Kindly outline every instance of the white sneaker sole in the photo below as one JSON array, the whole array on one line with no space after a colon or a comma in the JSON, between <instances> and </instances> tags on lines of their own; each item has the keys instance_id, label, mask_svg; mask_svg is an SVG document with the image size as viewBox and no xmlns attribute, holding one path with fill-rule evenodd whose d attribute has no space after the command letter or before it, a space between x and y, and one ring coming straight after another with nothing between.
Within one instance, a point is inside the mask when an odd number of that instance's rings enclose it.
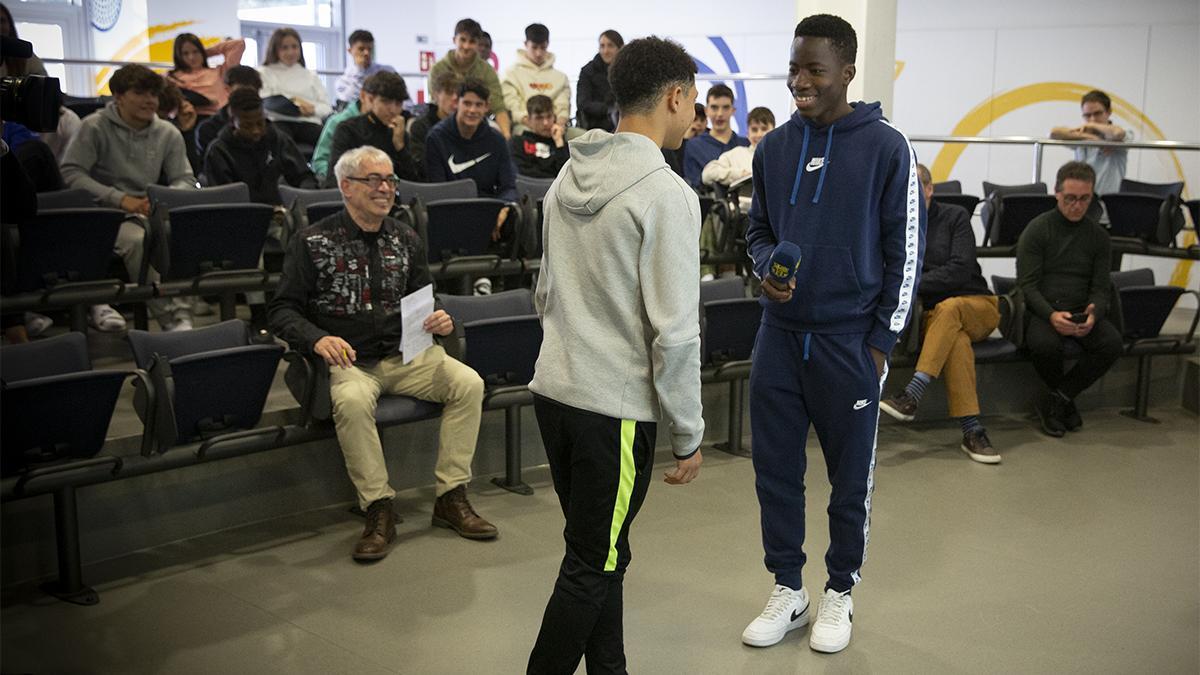
<instances>
[{"instance_id":1,"label":"white sneaker sole","mask_svg":"<svg viewBox=\"0 0 1200 675\"><path fill-rule=\"evenodd\" d=\"M749 628L743 632L742 639L743 644L753 647L767 647L772 646L782 641L788 632L807 626L809 622L809 608L806 604L801 615L794 621L790 622L782 632L767 634L754 634L749 631Z\"/></svg>"},{"instance_id":2,"label":"white sneaker sole","mask_svg":"<svg viewBox=\"0 0 1200 675\"><path fill-rule=\"evenodd\" d=\"M894 408L885 401L881 401L879 405L880 409L895 419L901 421L910 422L915 420L915 415L905 415L895 408Z\"/></svg>"},{"instance_id":3,"label":"white sneaker sole","mask_svg":"<svg viewBox=\"0 0 1200 675\"><path fill-rule=\"evenodd\" d=\"M817 640L814 636L810 636L810 648L815 651L823 653L836 653L845 649L848 645L850 641L850 633L847 633L844 639L834 642L825 643Z\"/></svg>"},{"instance_id":4,"label":"white sneaker sole","mask_svg":"<svg viewBox=\"0 0 1200 675\"><path fill-rule=\"evenodd\" d=\"M973 460L980 463L989 464L997 464L1001 463L1001 457L998 455L982 455L974 453L964 445L960 445L960 449Z\"/></svg>"}]
</instances>

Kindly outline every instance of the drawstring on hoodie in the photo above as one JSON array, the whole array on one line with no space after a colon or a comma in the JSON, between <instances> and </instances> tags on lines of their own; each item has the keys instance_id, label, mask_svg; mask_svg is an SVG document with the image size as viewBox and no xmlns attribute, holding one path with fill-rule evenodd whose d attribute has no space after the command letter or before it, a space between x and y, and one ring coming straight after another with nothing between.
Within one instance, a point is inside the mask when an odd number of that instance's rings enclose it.
<instances>
[{"instance_id":1,"label":"drawstring on hoodie","mask_svg":"<svg viewBox=\"0 0 1200 675\"><path fill-rule=\"evenodd\" d=\"M823 164L819 176L818 182L812 203L818 205L821 194L826 172L831 161L832 137L835 125L831 123L828 132Z\"/></svg>"},{"instance_id":2,"label":"drawstring on hoodie","mask_svg":"<svg viewBox=\"0 0 1200 675\"><path fill-rule=\"evenodd\" d=\"M804 333L803 352L803 361L807 362L809 359L810 347L811 333Z\"/></svg>"},{"instance_id":3,"label":"drawstring on hoodie","mask_svg":"<svg viewBox=\"0 0 1200 675\"><path fill-rule=\"evenodd\" d=\"M795 205L799 187L804 170L805 159L807 155L809 140L809 134L810 130L808 125L804 125L804 132L801 152L799 158L796 171L796 175L789 203L794 206Z\"/></svg>"},{"instance_id":4,"label":"drawstring on hoodie","mask_svg":"<svg viewBox=\"0 0 1200 675\"><path fill-rule=\"evenodd\" d=\"M795 178L789 204L795 206L802 177L805 172L805 163L809 143L810 133L810 126L805 123L802 146L799 160L797 165ZM827 169L831 161L832 138L835 125L831 124L828 129L823 161L813 199L811 204L818 204L819 202Z\"/></svg>"}]
</instances>

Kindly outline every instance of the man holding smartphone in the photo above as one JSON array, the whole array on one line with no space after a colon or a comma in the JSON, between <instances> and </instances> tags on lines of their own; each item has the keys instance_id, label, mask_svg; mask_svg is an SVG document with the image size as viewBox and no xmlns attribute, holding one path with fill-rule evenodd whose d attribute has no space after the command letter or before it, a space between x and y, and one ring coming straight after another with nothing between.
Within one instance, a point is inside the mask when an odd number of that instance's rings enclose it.
<instances>
[{"instance_id":1,"label":"man holding smartphone","mask_svg":"<svg viewBox=\"0 0 1200 675\"><path fill-rule=\"evenodd\" d=\"M1066 431L1078 431L1083 424L1073 400L1105 373L1123 352L1123 341L1120 332L1106 317L1110 301L1110 239L1106 231L1086 213L1094 197L1095 171L1085 162L1073 161L1063 165L1057 173L1055 188L1057 207L1032 220L1019 239L1017 251L1018 284L1024 297L1026 309L1025 343L1036 370L1051 391L1036 408L1043 431L1052 437L1062 437ZM1075 366L1064 374L1064 348L1069 341L1075 341L1083 351Z\"/></svg>"}]
</instances>

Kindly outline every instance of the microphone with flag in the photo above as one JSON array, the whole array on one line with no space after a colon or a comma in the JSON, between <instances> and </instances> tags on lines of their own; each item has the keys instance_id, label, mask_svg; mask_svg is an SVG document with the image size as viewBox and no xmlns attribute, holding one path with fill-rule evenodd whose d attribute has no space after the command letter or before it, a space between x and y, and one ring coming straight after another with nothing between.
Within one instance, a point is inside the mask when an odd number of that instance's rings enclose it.
<instances>
[{"instance_id":1,"label":"microphone with flag","mask_svg":"<svg viewBox=\"0 0 1200 675\"><path fill-rule=\"evenodd\" d=\"M799 246L789 241L781 241L772 252L767 269L767 276L786 289L796 274L802 258L802 253Z\"/></svg>"}]
</instances>

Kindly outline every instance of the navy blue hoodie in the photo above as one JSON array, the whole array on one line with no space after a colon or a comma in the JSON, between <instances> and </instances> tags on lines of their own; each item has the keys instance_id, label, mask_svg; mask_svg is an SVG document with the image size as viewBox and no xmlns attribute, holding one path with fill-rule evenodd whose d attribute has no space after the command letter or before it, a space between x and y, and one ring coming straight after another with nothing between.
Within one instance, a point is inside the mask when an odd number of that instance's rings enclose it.
<instances>
[{"instance_id":1,"label":"navy blue hoodie","mask_svg":"<svg viewBox=\"0 0 1200 675\"><path fill-rule=\"evenodd\" d=\"M465 139L459 131L455 116L450 115L433 126L426 139L425 152L425 169L427 182L446 182L467 178L474 180L480 197L492 197L512 202L517 200L515 171L508 146L503 136L486 122L482 122L470 139Z\"/></svg>"},{"instance_id":2,"label":"navy blue hoodie","mask_svg":"<svg viewBox=\"0 0 1200 675\"><path fill-rule=\"evenodd\" d=\"M821 129L796 112L786 124L770 132L757 146L753 161L754 195L746 241L757 277L762 278L774 247L783 239L801 246L802 256L791 301L780 304L763 297L763 323L786 330L830 334L867 333L867 344L889 354L908 320L921 269L927 219L916 170L916 158L905 136L882 116L879 103L856 102L852 113Z\"/></svg>"}]
</instances>

